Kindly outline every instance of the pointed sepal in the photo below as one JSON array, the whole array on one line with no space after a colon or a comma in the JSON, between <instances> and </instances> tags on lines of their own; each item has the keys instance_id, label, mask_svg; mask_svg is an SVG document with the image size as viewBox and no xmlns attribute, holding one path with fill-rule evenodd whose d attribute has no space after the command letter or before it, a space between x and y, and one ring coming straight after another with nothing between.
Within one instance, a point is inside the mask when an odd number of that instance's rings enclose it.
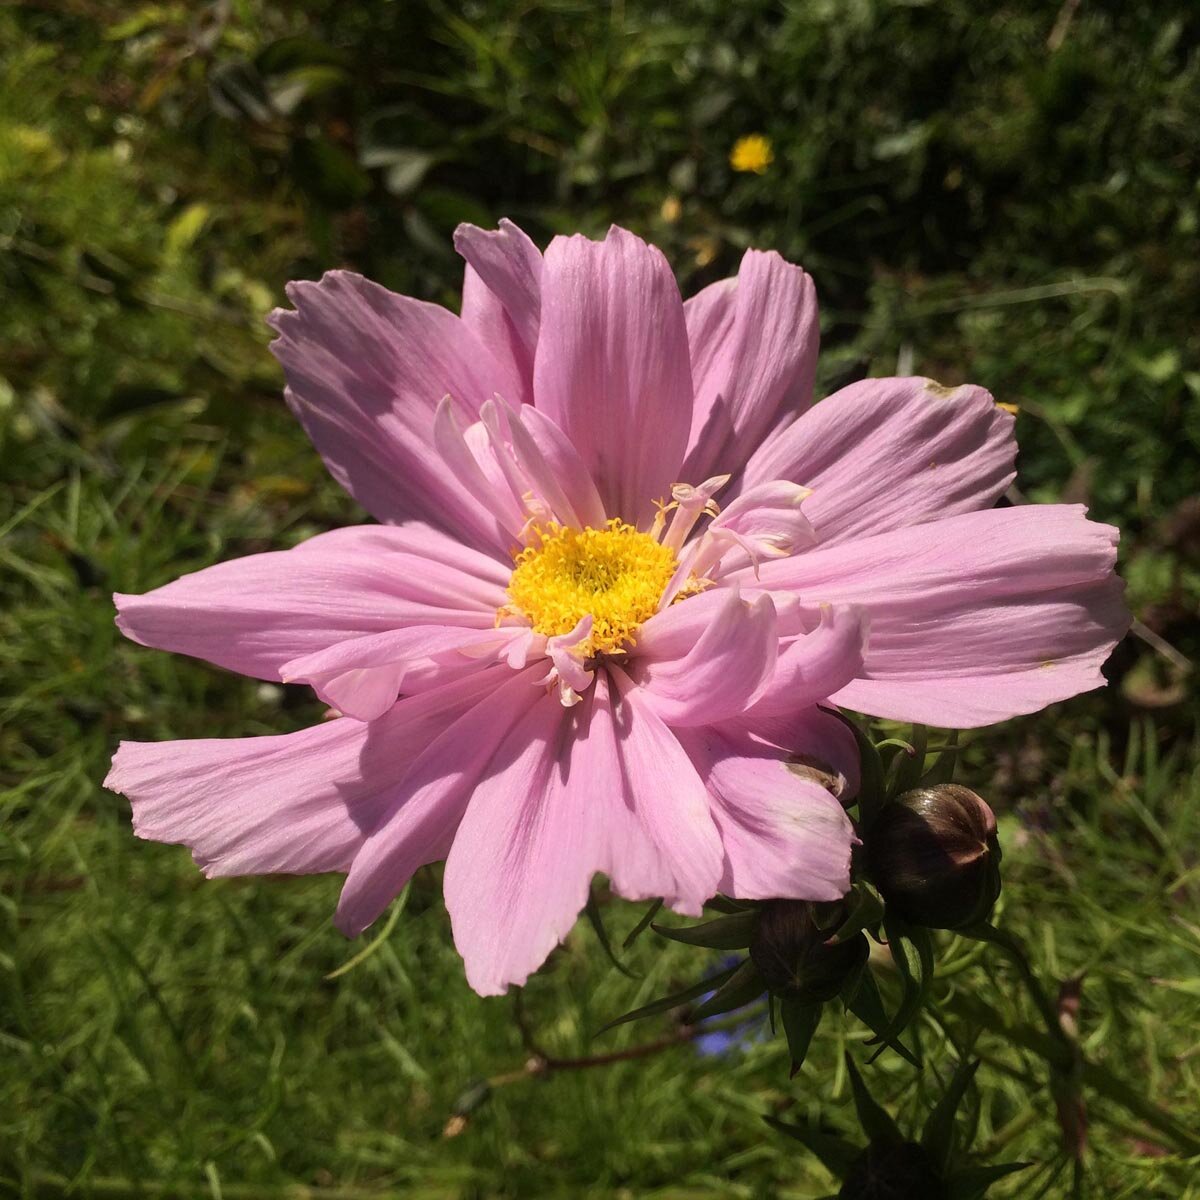
<instances>
[{"instance_id":1,"label":"pointed sepal","mask_svg":"<svg viewBox=\"0 0 1200 1200\"><path fill-rule=\"evenodd\" d=\"M1024 1162L1015 1162L1004 1164L970 1167L952 1173L945 1178L946 1189L950 1200L982 1200L993 1183L1027 1168L1033 1164Z\"/></svg>"},{"instance_id":2,"label":"pointed sepal","mask_svg":"<svg viewBox=\"0 0 1200 1200\"><path fill-rule=\"evenodd\" d=\"M788 1123L772 1117L764 1117L765 1121L772 1129L799 1142L815 1155L831 1174L840 1179L844 1179L861 1154L861 1149L840 1136L807 1126Z\"/></svg>"},{"instance_id":3,"label":"pointed sepal","mask_svg":"<svg viewBox=\"0 0 1200 1200\"><path fill-rule=\"evenodd\" d=\"M823 1013L823 1005L819 1003L806 1003L788 997L780 1001L780 1015L791 1059L790 1077L794 1077L802 1066Z\"/></svg>"},{"instance_id":4,"label":"pointed sepal","mask_svg":"<svg viewBox=\"0 0 1200 1200\"><path fill-rule=\"evenodd\" d=\"M882 807L885 795L884 766L879 753L871 739L859 724L839 710L831 708L822 710L837 718L849 729L855 739L860 761L860 781L856 801L859 813L859 824L862 830L866 831Z\"/></svg>"},{"instance_id":5,"label":"pointed sepal","mask_svg":"<svg viewBox=\"0 0 1200 1200\"><path fill-rule=\"evenodd\" d=\"M856 1112L862 1127L872 1145L900 1145L906 1141L891 1115L872 1097L851 1056L847 1051L845 1060L850 1080Z\"/></svg>"},{"instance_id":6,"label":"pointed sepal","mask_svg":"<svg viewBox=\"0 0 1200 1200\"><path fill-rule=\"evenodd\" d=\"M766 991L766 984L758 970L748 958L743 961L709 998L695 1008L690 1016L693 1022L734 1010L752 1002Z\"/></svg>"},{"instance_id":7,"label":"pointed sepal","mask_svg":"<svg viewBox=\"0 0 1200 1200\"><path fill-rule=\"evenodd\" d=\"M585 909L585 913L607 958L614 967L629 978L638 980L639 976L624 964L617 955L604 925L602 915L594 891L589 891L588 899Z\"/></svg>"},{"instance_id":8,"label":"pointed sepal","mask_svg":"<svg viewBox=\"0 0 1200 1200\"><path fill-rule=\"evenodd\" d=\"M732 977L738 968L730 967L667 996L661 997L639 1008L628 1012L602 1026L594 1036L598 1036L620 1025L669 1011L682 1005L700 996L718 989Z\"/></svg>"},{"instance_id":9,"label":"pointed sepal","mask_svg":"<svg viewBox=\"0 0 1200 1200\"><path fill-rule=\"evenodd\" d=\"M917 786L925 770L928 730L924 725L914 724L910 743L898 749L889 766L886 796L890 799Z\"/></svg>"},{"instance_id":10,"label":"pointed sepal","mask_svg":"<svg viewBox=\"0 0 1200 1200\"><path fill-rule=\"evenodd\" d=\"M880 1049L872 1057L871 1062L885 1049L890 1048L919 1070L922 1066L921 1056L901 1041L897 1033L892 1031L892 1022L887 1015L877 981L868 969L859 981L856 990L846 998L847 1009L870 1029L874 1035L873 1042L880 1043Z\"/></svg>"},{"instance_id":11,"label":"pointed sepal","mask_svg":"<svg viewBox=\"0 0 1200 1200\"><path fill-rule=\"evenodd\" d=\"M980 1064L979 1059L972 1062L964 1060L959 1064L945 1092L926 1120L921 1135L921 1144L938 1171L944 1173L950 1161L954 1146L954 1118L965 1094Z\"/></svg>"},{"instance_id":12,"label":"pointed sepal","mask_svg":"<svg viewBox=\"0 0 1200 1200\"><path fill-rule=\"evenodd\" d=\"M748 948L752 939L758 913L750 911L719 918L709 922L691 926L669 926L653 924L652 929L661 936L685 944L721 950L743 949Z\"/></svg>"}]
</instances>

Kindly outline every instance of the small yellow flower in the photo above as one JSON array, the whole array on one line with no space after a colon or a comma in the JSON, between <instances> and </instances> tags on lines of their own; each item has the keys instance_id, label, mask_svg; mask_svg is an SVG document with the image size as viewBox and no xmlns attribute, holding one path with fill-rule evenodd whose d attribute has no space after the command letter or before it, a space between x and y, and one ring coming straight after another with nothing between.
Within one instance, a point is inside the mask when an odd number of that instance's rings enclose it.
<instances>
[{"instance_id":1,"label":"small yellow flower","mask_svg":"<svg viewBox=\"0 0 1200 1200\"><path fill-rule=\"evenodd\" d=\"M668 196L663 200L660 211L660 215L663 220L668 223L674 223L678 220L682 212L682 206L678 197L674 196Z\"/></svg>"},{"instance_id":2,"label":"small yellow flower","mask_svg":"<svg viewBox=\"0 0 1200 1200\"><path fill-rule=\"evenodd\" d=\"M739 138L735 143L729 155L730 166L736 171L763 174L774 160L772 141L763 134L751 134Z\"/></svg>"}]
</instances>

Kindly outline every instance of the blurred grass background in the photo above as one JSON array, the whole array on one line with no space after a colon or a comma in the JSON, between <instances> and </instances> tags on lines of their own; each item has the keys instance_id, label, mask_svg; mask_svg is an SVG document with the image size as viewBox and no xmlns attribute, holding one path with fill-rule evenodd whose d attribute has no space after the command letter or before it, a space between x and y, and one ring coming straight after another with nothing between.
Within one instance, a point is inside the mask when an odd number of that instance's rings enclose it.
<instances>
[{"instance_id":1,"label":"blurred grass background","mask_svg":"<svg viewBox=\"0 0 1200 1200\"><path fill-rule=\"evenodd\" d=\"M501 1085L453 1137L443 1136L457 1098L475 1080L519 1070L526 1057L509 1000L479 1000L463 982L432 871L417 878L401 916L370 956L330 980L359 951L330 928L336 879L202 882L185 850L135 842L123 800L98 788L117 739L241 735L305 726L319 713L308 698L117 641L108 593L144 590L218 559L283 546L356 516L284 410L263 319L288 279L349 265L401 291L455 305L461 274L449 240L456 222L514 217L537 238L621 221L664 247L688 292L733 270L745 245L773 246L814 273L823 302L823 390L867 374L911 372L982 383L1019 408L1020 488L1031 500L1082 499L1123 529L1122 564L1135 614L1175 655L1130 638L1114 658L1110 691L972 736L964 776L1004 814L1006 923L1026 936L1051 980L1085 973L1082 1021L1086 1050L1193 1127L1200 1125L1200 776L1189 662L1200 650L1200 255L1200 11L1187 2L879 0L473 3L45 0L0 8L0 1107L0 1187L23 1194L281 1197L302 1184L332 1196L816 1198L833 1186L816 1162L762 1125L763 1113L805 1114L854 1130L838 1050L864 1031L831 1020L802 1075L788 1084L779 1043L752 1044L714 1062L687 1043L646 1060ZM973 1001L993 1006L970 1118L988 1151L1037 1164L996 1191L1012 1197L1071 1194L1043 1066L993 1033L997 1023L1032 1020L1008 969L948 944L939 1012L922 1030L931 1064L921 1077L889 1054L868 1077L911 1125L930 1107ZM701 970L696 953L643 937L630 957L640 983L612 970L584 924L525 994L530 1023L557 1054L587 1054L669 1034L668 1019L588 1041L599 1023ZM1193 1197L1197 1171L1118 1108L1092 1095L1087 1180L1096 1197ZM729 149L748 132L771 138L775 159L762 175L731 171ZM605 919L622 934L639 914L611 903Z\"/></svg>"}]
</instances>

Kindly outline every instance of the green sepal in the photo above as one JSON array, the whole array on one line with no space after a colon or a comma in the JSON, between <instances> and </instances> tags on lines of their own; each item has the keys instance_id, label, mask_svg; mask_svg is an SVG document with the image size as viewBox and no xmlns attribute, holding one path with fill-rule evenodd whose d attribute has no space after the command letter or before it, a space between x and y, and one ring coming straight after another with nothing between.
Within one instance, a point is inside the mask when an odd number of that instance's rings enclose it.
<instances>
[{"instance_id":1,"label":"green sepal","mask_svg":"<svg viewBox=\"0 0 1200 1200\"><path fill-rule=\"evenodd\" d=\"M871 1058L872 1063L885 1049L890 1048L912 1065L919 1069L923 1066L921 1056L899 1040L898 1031L892 1030L876 980L868 969L857 982L856 990L846 1000L846 1008L875 1034L873 1041L880 1043L880 1048Z\"/></svg>"},{"instance_id":2,"label":"green sepal","mask_svg":"<svg viewBox=\"0 0 1200 1200\"><path fill-rule=\"evenodd\" d=\"M625 938L622 944L622 949L628 950L651 923L663 906L663 899L655 899L649 906L636 925Z\"/></svg>"},{"instance_id":3,"label":"green sepal","mask_svg":"<svg viewBox=\"0 0 1200 1200\"><path fill-rule=\"evenodd\" d=\"M925 761L928 742L928 730L924 725L914 724L910 743L896 754L889 765L889 776L886 792L888 800L917 786L925 769Z\"/></svg>"},{"instance_id":4,"label":"green sepal","mask_svg":"<svg viewBox=\"0 0 1200 1200\"><path fill-rule=\"evenodd\" d=\"M958 1065L945 1093L931 1112L924 1125L921 1135L921 1145L938 1172L944 1174L950 1161L954 1142L954 1118L970 1083L980 1064L980 1060L969 1062L965 1060Z\"/></svg>"},{"instance_id":5,"label":"green sepal","mask_svg":"<svg viewBox=\"0 0 1200 1200\"><path fill-rule=\"evenodd\" d=\"M861 1148L854 1145L838 1135L827 1133L806 1126L794 1125L769 1116L763 1119L774 1130L798 1141L817 1157L830 1173L839 1179L844 1179L862 1152Z\"/></svg>"},{"instance_id":6,"label":"green sepal","mask_svg":"<svg viewBox=\"0 0 1200 1200\"><path fill-rule=\"evenodd\" d=\"M855 884L846 898L847 911L843 923L838 927L831 940L835 942L842 942L863 930L875 927L883 920L884 906L876 891L868 885L861 881Z\"/></svg>"},{"instance_id":7,"label":"green sepal","mask_svg":"<svg viewBox=\"0 0 1200 1200\"><path fill-rule=\"evenodd\" d=\"M675 993L662 997L639 1008L626 1013L602 1026L594 1036L598 1036L620 1025L654 1015L669 1011L686 1003L707 992L720 988L736 973L738 967L730 967L714 975L701 980Z\"/></svg>"},{"instance_id":8,"label":"green sepal","mask_svg":"<svg viewBox=\"0 0 1200 1200\"><path fill-rule=\"evenodd\" d=\"M604 924L594 892L589 890L585 912L601 946L610 963L623 974L632 979L640 978L637 974L627 967L618 957L613 947Z\"/></svg>"},{"instance_id":9,"label":"green sepal","mask_svg":"<svg viewBox=\"0 0 1200 1200\"><path fill-rule=\"evenodd\" d=\"M751 902L738 901L726 896L719 894L704 902L704 907L726 915L733 915L754 910L756 906Z\"/></svg>"},{"instance_id":10,"label":"green sepal","mask_svg":"<svg viewBox=\"0 0 1200 1200\"><path fill-rule=\"evenodd\" d=\"M952 782L960 748L958 744L958 730L949 731L947 741L936 758L920 780L920 786L934 786L947 784Z\"/></svg>"},{"instance_id":11,"label":"green sepal","mask_svg":"<svg viewBox=\"0 0 1200 1200\"><path fill-rule=\"evenodd\" d=\"M860 759L860 784L856 801L859 812L859 823L863 831L867 830L882 806L885 797L883 764L878 751L869 737L857 722L837 709L821 709L841 721L854 736Z\"/></svg>"},{"instance_id":12,"label":"green sepal","mask_svg":"<svg viewBox=\"0 0 1200 1200\"><path fill-rule=\"evenodd\" d=\"M865 980L869 975L869 945L868 952L853 968L844 979L838 993L845 1007L849 1008L863 986Z\"/></svg>"},{"instance_id":13,"label":"green sepal","mask_svg":"<svg viewBox=\"0 0 1200 1200\"><path fill-rule=\"evenodd\" d=\"M791 1058L790 1077L794 1077L802 1066L823 1013L822 1003L806 1004L793 999L783 998L780 1003L781 1019Z\"/></svg>"},{"instance_id":14,"label":"green sepal","mask_svg":"<svg viewBox=\"0 0 1200 1200\"><path fill-rule=\"evenodd\" d=\"M714 949L744 949L750 945L758 915L752 911L720 918L699 925L675 927L653 924L654 931L665 938L686 944Z\"/></svg>"},{"instance_id":15,"label":"green sepal","mask_svg":"<svg viewBox=\"0 0 1200 1200\"><path fill-rule=\"evenodd\" d=\"M877 1145L883 1144L900 1145L906 1140L891 1116L870 1094L849 1052L844 1056L852 1088L854 1102L859 1121L870 1142Z\"/></svg>"},{"instance_id":16,"label":"green sepal","mask_svg":"<svg viewBox=\"0 0 1200 1200\"><path fill-rule=\"evenodd\" d=\"M950 1200L981 1200L991 1185L999 1180L1034 1165L1026 1162L1009 1163L965 1168L946 1176L945 1182Z\"/></svg>"},{"instance_id":17,"label":"green sepal","mask_svg":"<svg viewBox=\"0 0 1200 1200\"><path fill-rule=\"evenodd\" d=\"M736 968L725 982L721 984L710 998L696 1007L691 1016L692 1022L721 1014L746 1005L766 991L766 986L759 971L750 960L746 959Z\"/></svg>"},{"instance_id":18,"label":"green sepal","mask_svg":"<svg viewBox=\"0 0 1200 1200\"><path fill-rule=\"evenodd\" d=\"M813 924L817 930L824 932L828 931L831 938L841 918L841 901L828 902L811 901L808 902Z\"/></svg>"},{"instance_id":19,"label":"green sepal","mask_svg":"<svg viewBox=\"0 0 1200 1200\"><path fill-rule=\"evenodd\" d=\"M903 987L901 1003L886 1034L889 1039L907 1028L922 1006L931 987L934 970L934 959L932 937L928 928L910 925L894 915L885 915L883 925L890 953L901 976ZM909 955L905 945L907 941L916 951L915 963Z\"/></svg>"}]
</instances>

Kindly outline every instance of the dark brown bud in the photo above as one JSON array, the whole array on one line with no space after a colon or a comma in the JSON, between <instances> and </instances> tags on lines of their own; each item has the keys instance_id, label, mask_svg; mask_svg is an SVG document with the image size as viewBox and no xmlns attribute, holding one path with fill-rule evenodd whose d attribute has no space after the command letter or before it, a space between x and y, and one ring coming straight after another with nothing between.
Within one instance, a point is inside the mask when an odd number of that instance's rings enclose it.
<instances>
[{"instance_id":1,"label":"dark brown bud","mask_svg":"<svg viewBox=\"0 0 1200 1200\"><path fill-rule=\"evenodd\" d=\"M838 1200L945 1200L948 1192L921 1146L913 1142L869 1146L853 1163L838 1194Z\"/></svg>"},{"instance_id":2,"label":"dark brown bud","mask_svg":"<svg viewBox=\"0 0 1200 1200\"><path fill-rule=\"evenodd\" d=\"M774 994L812 1004L834 998L846 980L866 959L869 949L865 936L859 932L839 944L831 941L845 914L845 904L815 905L806 901L778 900L762 905L749 948L750 958Z\"/></svg>"},{"instance_id":3,"label":"dark brown bud","mask_svg":"<svg viewBox=\"0 0 1200 1200\"><path fill-rule=\"evenodd\" d=\"M886 804L869 830L866 849L866 868L889 909L912 923L936 929L958 929L986 920L1000 892L1000 850L994 813L974 791L958 785L945 784L911 790Z\"/></svg>"}]
</instances>

